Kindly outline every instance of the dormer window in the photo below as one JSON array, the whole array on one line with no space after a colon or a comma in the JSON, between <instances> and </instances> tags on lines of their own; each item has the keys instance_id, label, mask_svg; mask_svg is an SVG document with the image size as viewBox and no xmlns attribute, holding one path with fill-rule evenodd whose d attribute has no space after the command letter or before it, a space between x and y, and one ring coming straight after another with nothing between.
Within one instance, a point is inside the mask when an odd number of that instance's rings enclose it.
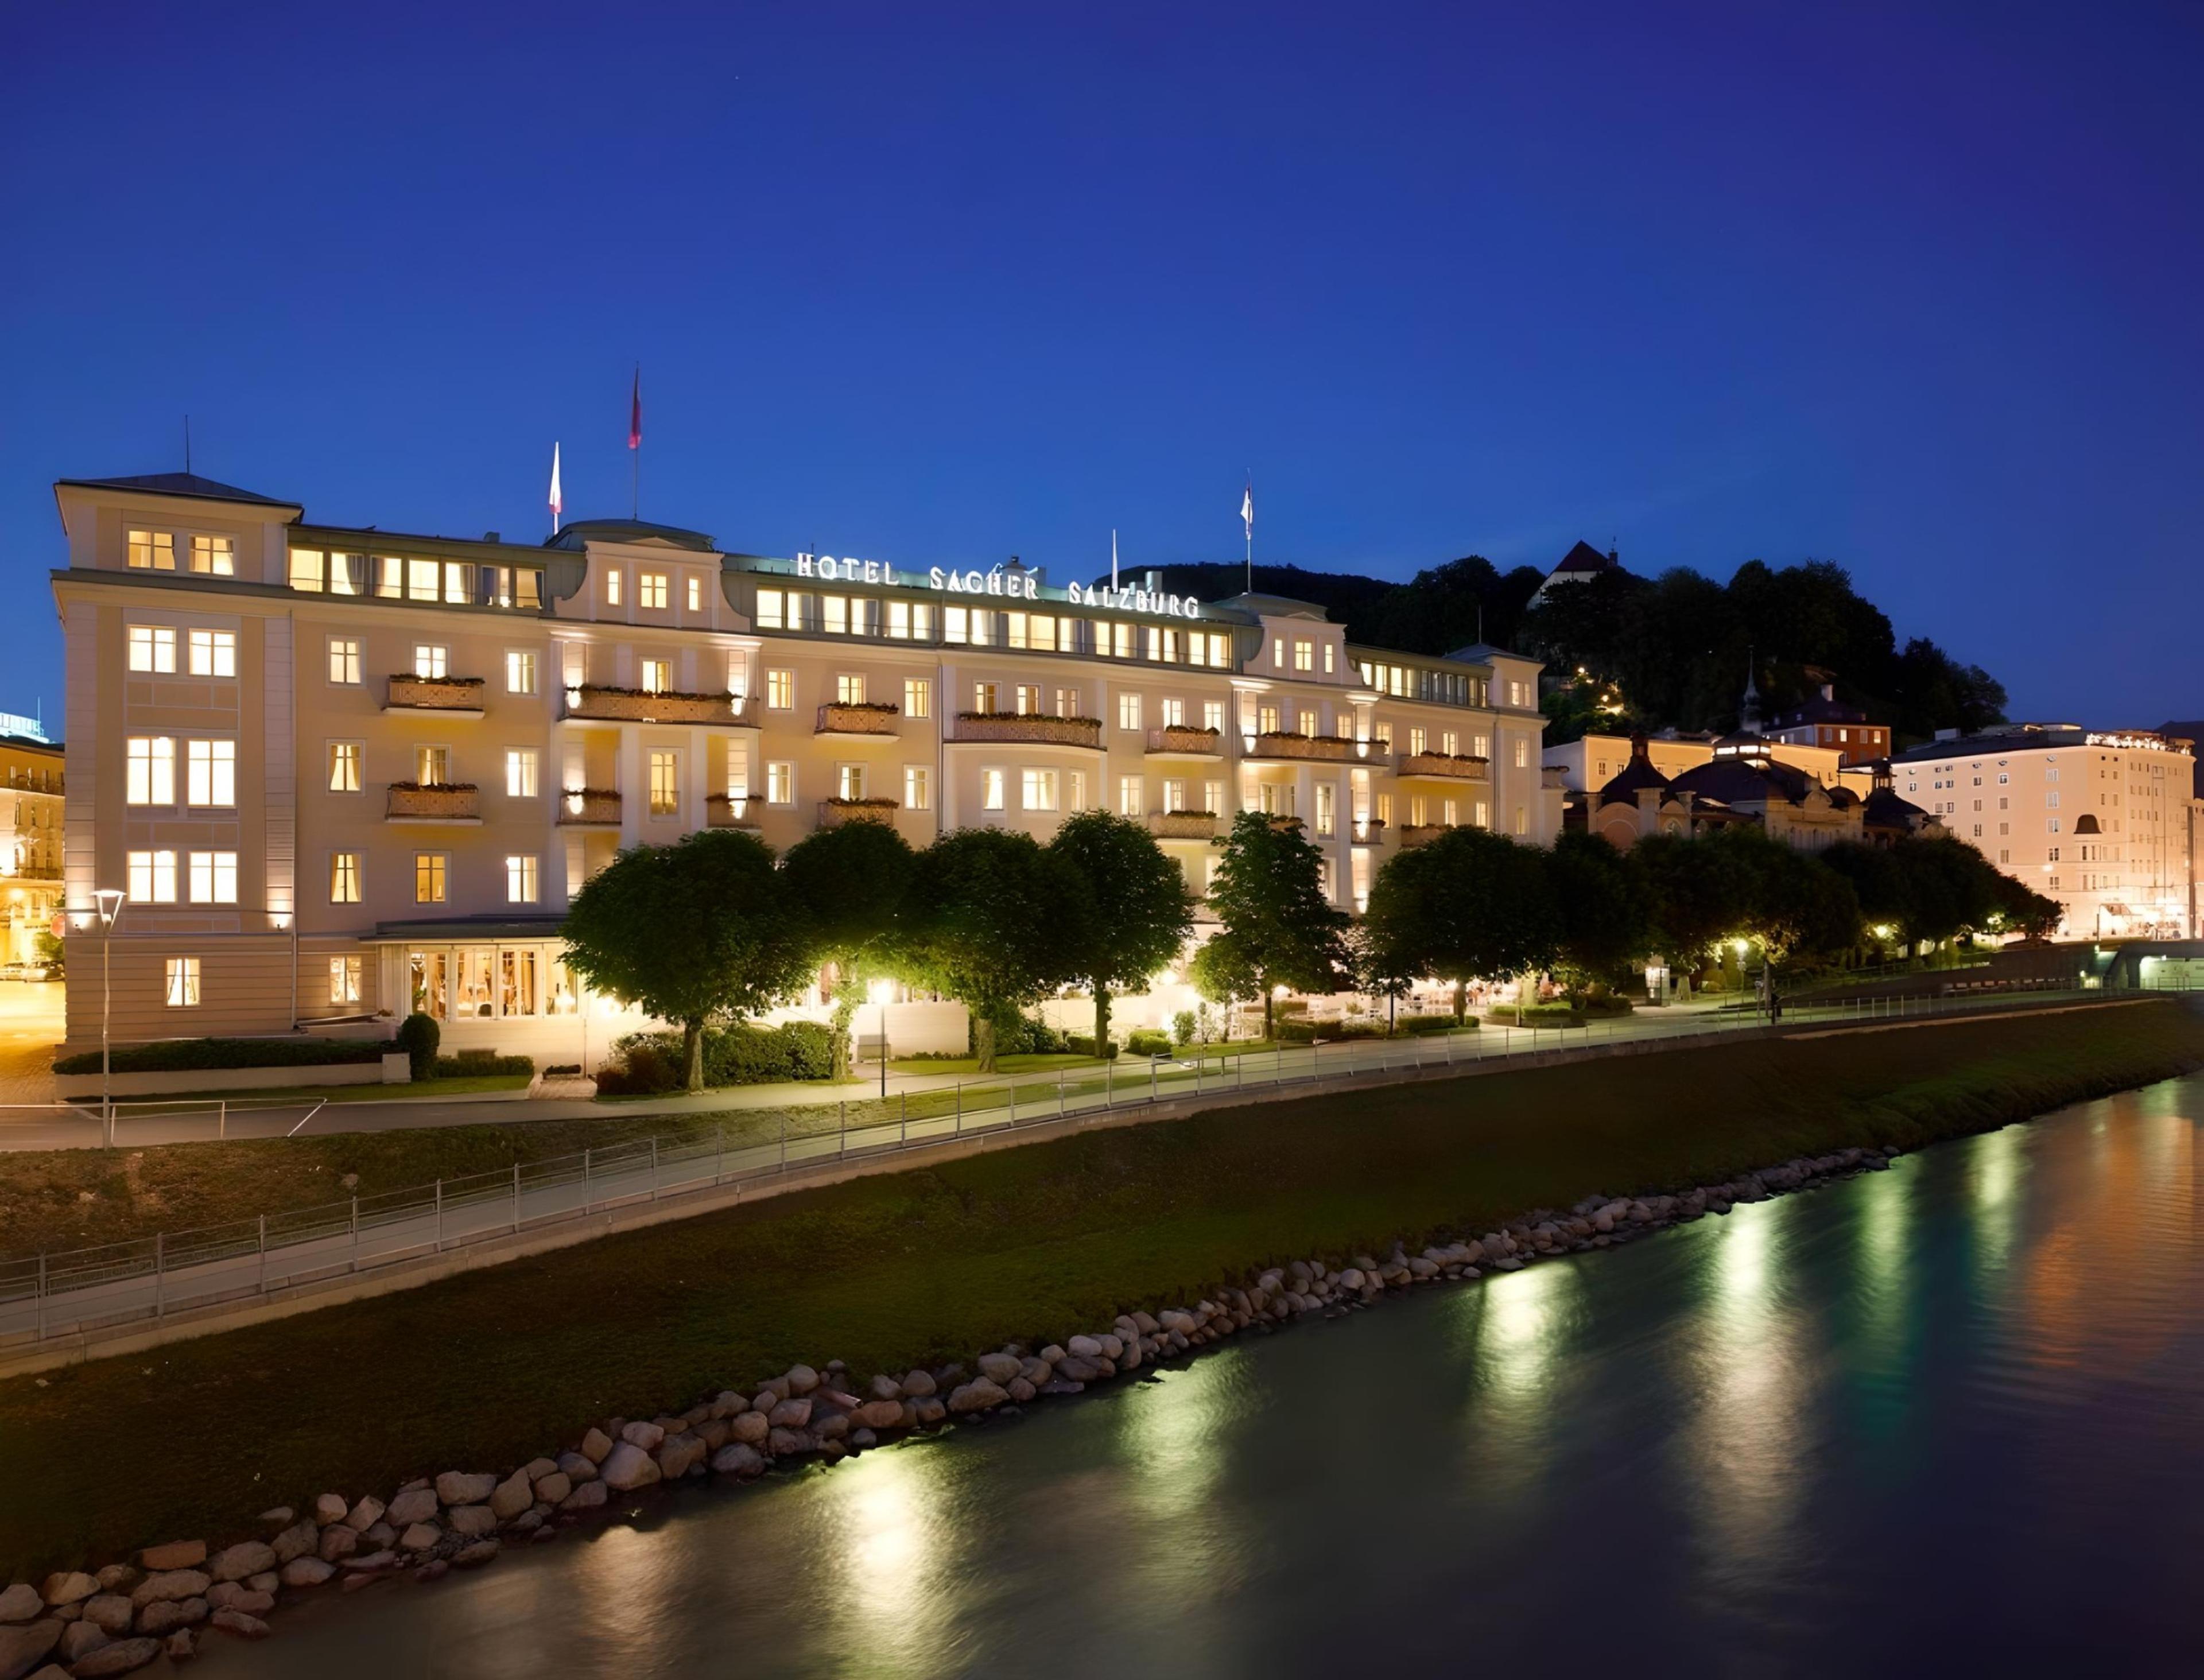
<instances>
[{"instance_id":1,"label":"dormer window","mask_svg":"<svg viewBox=\"0 0 2204 1680\"><path fill-rule=\"evenodd\" d=\"M622 583L624 575L617 570L607 571L605 578L605 596L607 606L613 607L621 606L623 597Z\"/></svg>"},{"instance_id":2,"label":"dormer window","mask_svg":"<svg viewBox=\"0 0 2204 1680\"><path fill-rule=\"evenodd\" d=\"M151 569L173 571L176 569L174 534L133 529L127 534L127 565L133 569Z\"/></svg>"},{"instance_id":3,"label":"dormer window","mask_svg":"<svg viewBox=\"0 0 2204 1680\"><path fill-rule=\"evenodd\" d=\"M690 576L686 581L687 610L692 614L702 612L702 580L700 577Z\"/></svg>"},{"instance_id":4,"label":"dormer window","mask_svg":"<svg viewBox=\"0 0 2204 1680\"><path fill-rule=\"evenodd\" d=\"M227 577L235 575L235 539L230 536L195 535L191 539L191 571L195 573Z\"/></svg>"},{"instance_id":5,"label":"dormer window","mask_svg":"<svg viewBox=\"0 0 2204 1680\"><path fill-rule=\"evenodd\" d=\"M647 610L664 611L667 607L669 598L669 580L667 573L645 571L638 575L638 606Z\"/></svg>"}]
</instances>

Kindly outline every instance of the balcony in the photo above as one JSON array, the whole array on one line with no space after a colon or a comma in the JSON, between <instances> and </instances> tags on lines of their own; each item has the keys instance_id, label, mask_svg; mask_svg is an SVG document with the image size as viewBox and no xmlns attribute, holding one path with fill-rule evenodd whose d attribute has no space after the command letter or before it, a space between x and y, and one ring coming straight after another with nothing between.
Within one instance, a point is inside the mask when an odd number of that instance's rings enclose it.
<instances>
[{"instance_id":1,"label":"balcony","mask_svg":"<svg viewBox=\"0 0 2204 1680\"><path fill-rule=\"evenodd\" d=\"M749 796L738 801L727 794L713 794L707 796L707 827L716 829L730 829L754 831L761 827L755 807L761 802Z\"/></svg>"},{"instance_id":2,"label":"balcony","mask_svg":"<svg viewBox=\"0 0 2204 1680\"><path fill-rule=\"evenodd\" d=\"M898 738L900 707L891 703L836 702L819 706L815 736L831 738Z\"/></svg>"},{"instance_id":3,"label":"balcony","mask_svg":"<svg viewBox=\"0 0 2204 1680\"><path fill-rule=\"evenodd\" d=\"M1350 825L1351 843L1360 846L1376 846L1383 843L1387 825L1383 819L1372 818L1353 820Z\"/></svg>"},{"instance_id":4,"label":"balcony","mask_svg":"<svg viewBox=\"0 0 2204 1680\"><path fill-rule=\"evenodd\" d=\"M891 798L867 798L851 799L831 798L819 802L818 822L821 828L835 827L851 821L869 821L892 823L900 807L899 802Z\"/></svg>"},{"instance_id":5,"label":"balcony","mask_svg":"<svg viewBox=\"0 0 2204 1680\"><path fill-rule=\"evenodd\" d=\"M751 727L744 697L725 693L714 694L643 690L585 684L566 689L566 717L573 720Z\"/></svg>"},{"instance_id":6,"label":"balcony","mask_svg":"<svg viewBox=\"0 0 2204 1680\"><path fill-rule=\"evenodd\" d=\"M1214 760L1222 758L1223 751L1221 731L1179 725L1168 725L1147 731L1146 750L1148 754Z\"/></svg>"},{"instance_id":7,"label":"balcony","mask_svg":"<svg viewBox=\"0 0 2204 1680\"><path fill-rule=\"evenodd\" d=\"M1149 813L1148 824L1152 835L1158 839L1196 840L1207 841L1214 837L1218 821L1217 814L1213 812L1175 810Z\"/></svg>"},{"instance_id":8,"label":"balcony","mask_svg":"<svg viewBox=\"0 0 2204 1680\"><path fill-rule=\"evenodd\" d=\"M1484 757L1429 752L1401 754L1398 758L1396 773L1404 778L1483 781L1490 780L1490 760Z\"/></svg>"},{"instance_id":9,"label":"balcony","mask_svg":"<svg viewBox=\"0 0 2204 1680\"><path fill-rule=\"evenodd\" d=\"M392 674L387 680L385 711L405 711L435 716L479 718L484 715L484 679L478 677L430 677L411 674Z\"/></svg>"},{"instance_id":10,"label":"balcony","mask_svg":"<svg viewBox=\"0 0 2204 1680\"><path fill-rule=\"evenodd\" d=\"M1453 825L1443 824L1418 824L1405 825L1399 831L1399 843L1401 849L1412 849L1429 843L1449 831Z\"/></svg>"},{"instance_id":11,"label":"balcony","mask_svg":"<svg viewBox=\"0 0 2204 1680\"><path fill-rule=\"evenodd\" d=\"M1269 731L1246 737L1245 758L1335 762L1354 761L1361 756L1359 742L1346 737L1303 735L1283 731Z\"/></svg>"},{"instance_id":12,"label":"balcony","mask_svg":"<svg viewBox=\"0 0 2204 1680\"><path fill-rule=\"evenodd\" d=\"M622 796L617 790L584 788L563 790L558 796L556 822L560 826L618 826L621 820Z\"/></svg>"},{"instance_id":13,"label":"balcony","mask_svg":"<svg viewBox=\"0 0 2204 1680\"><path fill-rule=\"evenodd\" d=\"M1001 713L961 713L957 714L954 742L998 742L1049 745L1100 750L1102 723L1097 719Z\"/></svg>"},{"instance_id":14,"label":"balcony","mask_svg":"<svg viewBox=\"0 0 2204 1680\"><path fill-rule=\"evenodd\" d=\"M478 790L475 784L396 783L387 785L386 820L392 823L422 825L477 825L480 822Z\"/></svg>"}]
</instances>

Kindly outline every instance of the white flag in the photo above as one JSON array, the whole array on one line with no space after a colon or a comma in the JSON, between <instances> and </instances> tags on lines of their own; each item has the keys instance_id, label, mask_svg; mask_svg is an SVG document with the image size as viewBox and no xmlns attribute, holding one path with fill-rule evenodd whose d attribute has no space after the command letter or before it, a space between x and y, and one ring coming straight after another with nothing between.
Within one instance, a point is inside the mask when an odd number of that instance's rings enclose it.
<instances>
[{"instance_id":1,"label":"white flag","mask_svg":"<svg viewBox=\"0 0 2204 1680\"><path fill-rule=\"evenodd\" d=\"M1252 479L1250 479L1244 492L1241 515L1246 525L1247 537L1252 541L1253 516Z\"/></svg>"},{"instance_id":2,"label":"white flag","mask_svg":"<svg viewBox=\"0 0 2204 1680\"><path fill-rule=\"evenodd\" d=\"M1118 576L1119 567L1117 530L1113 528L1112 541L1111 586L1114 591L1118 586Z\"/></svg>"},{"instance_id":3,"label":"white flag","mask_svg":"<svg viewBox=\"0 0 2204 1680\"><path fill-rule=\"evenodd\" d=\"M554 441L554 452L548 492L548 506L554 519L554 535L558 529L563 506L559 444Z\"/></svg>"}]
</instances>

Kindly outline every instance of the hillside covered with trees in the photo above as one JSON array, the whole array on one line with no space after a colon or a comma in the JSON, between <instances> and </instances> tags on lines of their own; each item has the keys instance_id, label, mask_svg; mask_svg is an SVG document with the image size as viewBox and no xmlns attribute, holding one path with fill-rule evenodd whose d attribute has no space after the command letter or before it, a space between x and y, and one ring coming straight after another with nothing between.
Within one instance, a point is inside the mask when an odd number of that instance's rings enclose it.
<instances>
[{"instance_id":1,"label":"hillside covered with trees","mask_svg":"<svg viewBox=\"0 0 2204 1680\"><path fill-rule=\"evenodd\" d=\"M1528 565L1504 572L1473 554L1424 570L1407 583L1290 566L1256 565L1256 589L1323 605L1355 642L1438 655L1484 639L1547 660L1549 742L1570 741L1590 729L1700 731L1733 728L1749 665L1769 717L1804 700L1826 682L1905 742L1929 738L1939 729L1975 730L2004 719L2006 689L1988 671L1955 659L1927 636L1899 641L1887 614L1857 593L1843 567L1823 559L1776 568L1754 559L1724 583L1686 567L1645 578L1620 568L1555 588L1535 608L1529 604L1544 574ZM1163 567L1165 589L1216 600L1242 590L1244 568L1227 564Z\"/></svg>"}]
</instances>

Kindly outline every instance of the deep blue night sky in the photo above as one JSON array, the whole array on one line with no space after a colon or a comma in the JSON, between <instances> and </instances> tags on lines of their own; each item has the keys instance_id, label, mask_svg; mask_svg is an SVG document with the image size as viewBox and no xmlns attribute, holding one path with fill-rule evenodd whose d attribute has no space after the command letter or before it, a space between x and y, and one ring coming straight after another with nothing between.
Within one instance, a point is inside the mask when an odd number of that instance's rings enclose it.
<instances>
[{"instance_id":1,"label":"deep blue night sky","mask_svg":"<svg viewBox=\"0 0 2204 1680\"><path fill-rule=\"evenodd\" d=\"M2204 512L2204 320L2198 311L2204 14L2186 6L1646 6L1114 7L773 8L13 6L0 24L0 547L10 589L0 710L58 702L60 649L44 574L62 555L51 480L177 468L187 411L202 473L306 503L310 518L456 535L538 533L552 441L563 442L569 518L626 512L628 378L641 361L646 406L642 512L757 552L810 546L918 565L1022 555L1063 577L1105 564L1114 524L1128 562L1238 557L1242 473L1256 475L1258 557L1399 577L1465 551L1544 565L1583 535L1643 570L1834 557L1897 622L2000 675L2017 714L2140 726L2204 711L2196 660Z\"/></svg>"}]
</instances>

